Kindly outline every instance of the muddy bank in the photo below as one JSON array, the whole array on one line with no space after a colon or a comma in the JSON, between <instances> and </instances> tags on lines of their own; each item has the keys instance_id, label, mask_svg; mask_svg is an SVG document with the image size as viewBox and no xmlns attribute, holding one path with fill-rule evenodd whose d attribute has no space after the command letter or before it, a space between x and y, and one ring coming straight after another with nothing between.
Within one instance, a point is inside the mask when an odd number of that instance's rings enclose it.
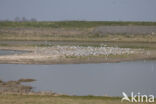
<instances>
[{"instance_id":1,"label":"muddy bank","mask_svg":"<svg viewBox=\"0 0 156 104\"><path fill-rule=\"evenodd\" d=\"M146 51L142 49L121 48L115 47L107 47L103 46L99 47L94 47L88 46L90 47L78 46L54 46L50 47L40 47L30 48L28 49L32 52L31 53L19 54L0 56L0 63L10 63L29 64L63 64L82 63L95 63L112 62L116 62L133 60L148 59L150 59L155 58L156 54L155 55L155 51ZM18 48L19 50L19 47Z\"/></svg>"},{"instance_id":2,"label":"muddy bank","mask_svg":"<svg viewBox=\"0 0 156 104\"><path fill-rule=\"evenodd\" d=\"M21 79L17 81L9 81L5 82L1 80L0 81L0 93L26 93L31 92L32 88L31 86L25 86L20 83L27 82L31 82L36 80L33 79Z\"/></svg>"},{"instance_id":3,"label":"muddy bank","mask_svg":"<svg viewBox=\"0 0 156 104\"><path fill-rule=\"evenodd\" d=\"M7 94L15 94L20 95L18 94L23 95L48 95L57 96L61 96L65 94L57 94L51 91L45 91L35 92L33 91L33 87L31 86L27 86L22 84L22 83L26 83L35 81L35 79L24 79L22 78L16 81L5 81L7 82L0 80L0 95Z\"/></svg>"},{"instance_id":4,"label":"muddy bank","mask_svg":"<svg viewBox=\"0 0 156 104\"><path fill-rule=\"evenodd\" d=\"M155 60L156 58L156 56L146 56L142 54L142 55L127 56L123 57L122 56L112 57L90 57L86 58L88 57L84 58L86 57L82 58L81 57L79 58L66 58L50 59L41 59L43 58L39 59L23 59L17 60L19 59L9 60L11 59L0 60L0 64L80 64L95 63L111 63L122 62L129 61L144 60Z\"/></svg>"}]
</instances>

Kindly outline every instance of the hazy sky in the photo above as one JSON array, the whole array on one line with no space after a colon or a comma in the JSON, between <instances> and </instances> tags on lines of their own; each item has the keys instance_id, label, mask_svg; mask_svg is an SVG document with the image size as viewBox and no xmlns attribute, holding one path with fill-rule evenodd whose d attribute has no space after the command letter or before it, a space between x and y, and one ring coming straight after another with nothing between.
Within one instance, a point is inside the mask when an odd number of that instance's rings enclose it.
<instances>
[{"instance_id":1,"label":"hazy sky","mask_svg":"<svg viewBox=\"0 0 156 104\"><path fill-rule=\"evenodd\" d=\"M120 20L121 21L156 21L156 0L0 0L0 20L2 20L7 19L12 20L16 17L25 17L29 19L33 17L37 19L38 20L53 20L51 21L58 20L90 20L109 21L116 20L116 21Z\"/></svg>"}]
</instances>

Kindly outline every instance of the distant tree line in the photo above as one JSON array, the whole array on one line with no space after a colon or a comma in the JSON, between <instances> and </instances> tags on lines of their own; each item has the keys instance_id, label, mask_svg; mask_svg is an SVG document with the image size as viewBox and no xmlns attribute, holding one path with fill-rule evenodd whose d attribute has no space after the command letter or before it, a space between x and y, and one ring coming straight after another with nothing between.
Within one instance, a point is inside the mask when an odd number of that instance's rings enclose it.
<instances>
[{"instance_id":1,"label":"distant tree line","mask_svg":"<svg viewBox=\"0 0 156 104\"><path fill-rule=\"evenodd\" d=\"M28 19L25 17L19 18L21 17L15 17L14 21L19 22L37 22L37 19L34 18Z\"/></svg>"}]
</instances>

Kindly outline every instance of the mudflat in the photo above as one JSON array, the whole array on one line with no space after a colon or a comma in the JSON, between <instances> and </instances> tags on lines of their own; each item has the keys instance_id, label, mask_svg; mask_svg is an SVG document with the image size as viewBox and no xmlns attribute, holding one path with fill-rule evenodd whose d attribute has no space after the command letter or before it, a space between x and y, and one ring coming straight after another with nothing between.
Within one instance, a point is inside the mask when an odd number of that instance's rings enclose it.
<instances>
[{"instance_id":1,"label":"mudflat","mask_svg":"<svg viewBox=\"0 0 156 104\"><path fill-rule=\"evenodd\" d=\"M112 62L116 62L134 60L151 59L155 59L156 57L156 24L155 22L99 22L91 21L93 22L77 21L65 21L61 22L0 22L0 50L11 50L30 51L25 53L19 54L17 53L9 55L0 55L0 63L13 63L36 64L56 64L77 63L93 63Z\"/></svg>"}]
</instances>

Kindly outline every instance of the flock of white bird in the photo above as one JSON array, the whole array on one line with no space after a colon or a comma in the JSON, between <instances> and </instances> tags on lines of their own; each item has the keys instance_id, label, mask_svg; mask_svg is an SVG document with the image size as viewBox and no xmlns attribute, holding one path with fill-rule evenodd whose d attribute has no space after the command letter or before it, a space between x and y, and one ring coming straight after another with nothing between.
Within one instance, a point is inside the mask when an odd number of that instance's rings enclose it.
<instances>
[{"instance_id":1,"label":"flock of white bird","mask_svg":"<svg viewBox=\"0 0 156 104\"><path fill-rule=\"evenodd\" d=\"M89 46L87 47L81 46L53 46L49 47L41 48L36 48L34 52L36 54L52 55L67 56L88 56L93 55L95 56L100 55L104 55L108 56L109 55L116 55L129 54L133 54L138 52L138 50L134 49L127 48L111 47L102 46L100 47L93 47Z\"/></svg>"}]
</instances>

